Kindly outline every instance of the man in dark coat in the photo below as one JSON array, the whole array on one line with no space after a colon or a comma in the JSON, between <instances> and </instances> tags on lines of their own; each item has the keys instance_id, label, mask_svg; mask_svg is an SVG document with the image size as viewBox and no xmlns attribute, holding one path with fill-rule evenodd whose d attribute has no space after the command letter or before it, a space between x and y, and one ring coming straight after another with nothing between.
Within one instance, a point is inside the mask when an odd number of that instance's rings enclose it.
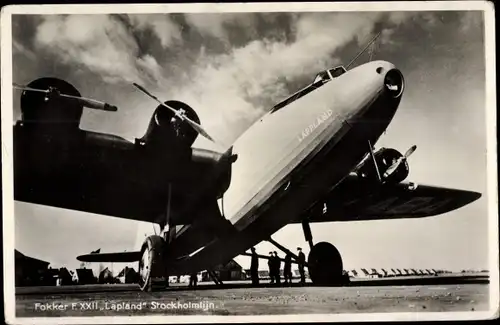
<instances>
[{"instance_id":1,"label":"man in dark coat","mask_svg":"<svg viewBox=\"0 0 500 325\"><path fill-rule=\"evenodd\" d=\"M280 273L281 261L276 251L274 251L274 268L275 280L277 284L280 284Z\"/></svg>"},{"instance_id":2,"label":"man in dark coat","mask_svg":"<svg viewBox=\"0 0 500 325\"><path fill-rule=\"evenodd\" d=\"M274 272L274 265L275 265L273 257L273 253L271 252L269 252L268 266L269 268L270 283L273 284L275 279Z\"/></svg>"},{"instance_id":3,"label":"man in dark coat","mask_svg":"<svg viewBox=\"0 0 500 325\"><path fill-rule=\"evenodd\" d=\"M300 247L298 247L297 250L299 251L298 255L299 271L301 279L300 282L303 286L305 283L305 272L304 268L305 260L305 256Z\"/></svg>"},{"instance_id":4,"label":"man in dark coat","mask_svg":"<svg viewBox=\"0 0 500 325\"><path fill-rule=\"evenodd\" d=\"M197 286L198 278L198 274L195 272L194 272L190 274L189 285L189 287L195 287Z\"/></svg>"},{"instance_id":5,"label":"man in dark coat","mask_svg":"<svg viewBox=\"0 0 500 325\"><path fill-rule=\"evenodd\" d=\"M251 272L252 285L257 286L259 283L258 266L259 268L259 259L256 253L256 251L254 247L252 247L251 250L252 254L251 261L250 274Z\"/></svg>"},{"instance_id":6,"label":"man in dark coat","mask_svg":"<svg viewBox=\"0 0 500 325\"><path fill-rule=\"evenodd\" d=\"M291 284L292 282L292 273L291 269L292 263L292 258L290 254L291 253L288 253L285 258L284 265L284 283L287 284Z\"/></svg>"}]
</instances>

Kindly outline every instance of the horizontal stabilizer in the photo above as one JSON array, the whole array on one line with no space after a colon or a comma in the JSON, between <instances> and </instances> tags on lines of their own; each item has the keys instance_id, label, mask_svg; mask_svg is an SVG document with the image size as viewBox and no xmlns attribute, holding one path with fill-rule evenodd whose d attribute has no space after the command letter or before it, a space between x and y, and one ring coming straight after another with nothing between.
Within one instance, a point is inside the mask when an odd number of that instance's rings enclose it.
<instances>
[{"instance_id":1,"label":"horizontal stabilizer","mask_svg":"<svg viewBox=\"0 0 500 325\"><path fill-rule=\"evenodd\" d=\"M94 253L77 256L77 260L84 262L136 262L140 260L141 255L141 251L136 251L132 252L128 252L108 253Z\"/></svg>"}]
</instances>

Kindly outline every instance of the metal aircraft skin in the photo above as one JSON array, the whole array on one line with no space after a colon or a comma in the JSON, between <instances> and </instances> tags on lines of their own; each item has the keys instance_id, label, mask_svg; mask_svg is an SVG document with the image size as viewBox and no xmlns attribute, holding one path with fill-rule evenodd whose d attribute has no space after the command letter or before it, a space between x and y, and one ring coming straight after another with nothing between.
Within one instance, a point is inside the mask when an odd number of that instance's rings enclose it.
<instances>
[{"instance_id":1,"label":"metal aircraft skin","mask_svg":"<svg viewBox=\"0 0 500 325\"><path fill-rule=\"evenodd\" d=\"M481 195L475 192L404 183L409 171L407 158L417 147L413 147L404 155L390 148L373 151L373 146L386 129L397 111L405 87L403 75L393 64L385 61L372 61L347 71L342 67L321 72L310 85L286 99L257 121L225 152L220 153L191 147L198 133L207 136L195 111L184 102L170 101L157 107L144 137L132 143L117 136L80 130L79 123L85 101L69 101L59 96L48 96L49 92L31 92L28 87L46 90L53 87L63 94L81 96L71 85L58 79L41 78L25 86L21 98L22 119L14 126L14 167L15 200L136 220L158 223L164 231L161 236L150 236L138 252L88 254L77 257L82 261L121 262L139 261L142 290L152 290L153 284L169 275L187 274L207 269L226 262L264 240L288 224L301 222L311 250L307 263L312 281L317 284L338 284L342 275L342 259L335 247L328 243L313 243L309 223L360 220L424 217L440 214L459 208L478 199Z\"/></svg>"}]
</instances>

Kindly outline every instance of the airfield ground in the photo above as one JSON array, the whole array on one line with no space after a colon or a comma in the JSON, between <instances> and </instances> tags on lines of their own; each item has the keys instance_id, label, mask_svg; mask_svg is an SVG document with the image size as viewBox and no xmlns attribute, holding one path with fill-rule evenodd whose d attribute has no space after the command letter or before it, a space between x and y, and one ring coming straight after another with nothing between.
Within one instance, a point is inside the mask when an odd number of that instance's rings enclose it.
<instances>
[{"instance_id":1,"label":"airfield ground","mask_svg":"<svg viewBox=\"0 0 500 325\"><path fill-rule=\"evenodd\" d=\"M210 284L202 284L195 290L182 286L173 286L162 292L148 293L140 292L134 285L106 285L59 287L17 288L16 293L16 317L112 316L153 315L267 315L290 314L408 312L475 311L487 311L489 298L487 282L477 280L459 281L455 284L436 284L384 285L384 281L369 281L371 285L360 282L344 287L316 287L312 286L274 287L264 285L259 288L253 288L247 283L231 283L220 289Z\"/></svg>"}]
</instances>

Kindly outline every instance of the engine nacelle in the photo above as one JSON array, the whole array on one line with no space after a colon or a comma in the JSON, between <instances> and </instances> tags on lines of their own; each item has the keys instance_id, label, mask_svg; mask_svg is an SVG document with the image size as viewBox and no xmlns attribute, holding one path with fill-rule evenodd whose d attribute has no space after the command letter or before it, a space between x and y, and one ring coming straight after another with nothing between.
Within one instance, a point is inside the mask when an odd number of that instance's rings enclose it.
<instances>
[{"instance_id":1,"label":"engine nacelle","mask_svg":"<svg viewBox=\"0 0 500 325\"><path fill-rule=\"evenodd\" d=\"M141 145L152 146L179 145L190 147L198 136L198 133L186 122L182 120L166 107L159 105L152 116L146 132L144 136L138 140ZM199 124L200 124L200 120L195 110L188 105L180 101L171 100L164 103L176 110L183 111L187 117Z\"/></svg>"},{"instance_id":2,"label":"engine nacelle","mask_svg":"<svg viewBox=\"0 0 500 325\"><path fill-rule=\"evenodd\" d=\"M78 129L83 110L83 106L78 101L69 101L57 96L51 96L43 92L24 90L21 95L20 103L22 115L22 123L36 126L41 128L45 127L50 130L59 129ZM44 90L51 88L57 89L61 93L73 96L81 97L79 91L69 83L61 79L49 77L43 77L35 80L29 83L27 87Z\"/></svg>"},{"instance_id":3,"label":"engine nacelle","mask_svg":"<svg viewBox=\"0 0 500 325\"><path fill-rule=\"evenodd\" d=\"M405 159L401 162L397 168L388 175L386 173L391 165L392 165L404 156L397 150L390 148L382 148L375 152L374 155L380 175L384 184L396 184L402 182L409 174L409 166L407 160ZM373 161L372 157L369 156L357 170L356 172L358 176L369 181L378 181L377 173Z\"/></svg>"}]
</instances>

